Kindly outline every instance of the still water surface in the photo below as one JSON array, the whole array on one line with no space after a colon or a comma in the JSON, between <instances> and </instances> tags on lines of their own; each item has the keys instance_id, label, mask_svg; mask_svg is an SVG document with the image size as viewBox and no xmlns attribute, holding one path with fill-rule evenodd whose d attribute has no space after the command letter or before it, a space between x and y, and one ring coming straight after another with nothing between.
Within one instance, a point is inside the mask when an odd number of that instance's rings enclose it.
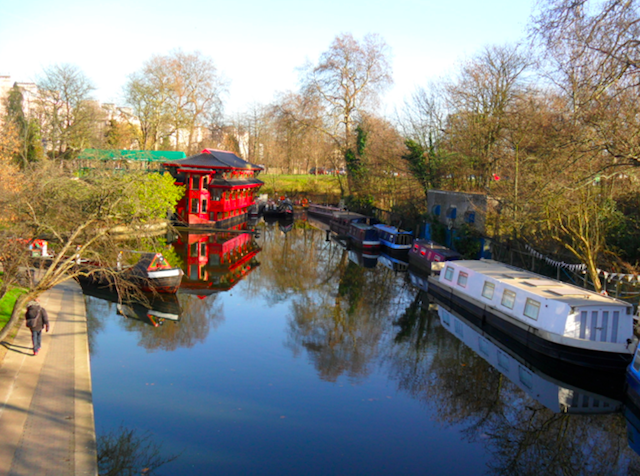
<instances>
[{"instance_id":1,"label":"still water surface","mask_svg":"<svg viewBox=\"0 0 640 476\"><path fill-rule=\"evenodd\" d=\"M600 391L592 381L584 391L572 376L547 375L487 335L485 344L473 350L478 331L462 317L436 305L419 285L420 278L385 259L364 258L348 251L302 221L291 228L262 224L259 238L238 234L184 235L174 246L187 272L179 296L179 321L124 309L107 300L86 296L89 321L94 407L98 436L124 427L148 434L154 443L162 445L164 455L178 455L155 474L178 475L247 475L530 474L628 474L640 471L640 459L627 435L635 414L621 403L622 382L609 383Z\"/></svg>"}]
</instances>

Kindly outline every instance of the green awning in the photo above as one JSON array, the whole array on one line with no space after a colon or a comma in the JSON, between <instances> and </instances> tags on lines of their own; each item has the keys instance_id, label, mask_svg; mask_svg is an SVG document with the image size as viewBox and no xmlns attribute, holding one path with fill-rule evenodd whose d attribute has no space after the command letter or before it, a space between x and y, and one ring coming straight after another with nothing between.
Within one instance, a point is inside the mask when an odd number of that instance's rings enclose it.
<instances>
[{"instance_id":1,"label":"green awning","mask_svg":"<svg viewBox=\"0 0 640 476\"><path fill-rule=\"evenodd\" d=\"M136 161L163 162L183 159L187 156L184 152L176 151L158 151L136 150L112 150L90 149L85 149L78 157L78 159L91 160L129 160Z\"/></svg>"}]
</instances>

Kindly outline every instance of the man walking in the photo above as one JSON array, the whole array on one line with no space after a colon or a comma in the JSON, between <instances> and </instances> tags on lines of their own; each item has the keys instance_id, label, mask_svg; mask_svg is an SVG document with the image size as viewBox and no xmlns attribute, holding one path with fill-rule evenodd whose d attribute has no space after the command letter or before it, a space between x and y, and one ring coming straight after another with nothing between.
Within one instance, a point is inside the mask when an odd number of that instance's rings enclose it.
<instances>
[{"instance_id":1,"label":"man walking","mask_svg":"<svg viewBox=\"0 0 640 476\"><path fill-rule=\"evenodd\" d=\"M48 332L49 330L49 323L47 311L41 306L37 299L36 299L29 302L25 313L26 325L31 331L32 335L33 348L34 356L37 355L41 347L41 332L43 328Z\"/></svg>"}]
</instances>

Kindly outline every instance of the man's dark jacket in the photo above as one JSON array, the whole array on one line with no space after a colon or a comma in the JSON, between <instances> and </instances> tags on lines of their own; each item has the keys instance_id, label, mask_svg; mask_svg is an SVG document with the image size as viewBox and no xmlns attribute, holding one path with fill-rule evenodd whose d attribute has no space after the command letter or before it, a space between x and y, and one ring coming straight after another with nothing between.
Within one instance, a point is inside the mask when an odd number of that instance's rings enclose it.
<instances>
[{"instance_id":1,"label":"man's dark jacket","mask_svg":"<svg viewBox=\"0 0 640 476\"><path fill-rule=\"evenodd\" d=\"M34 331L41 331L45 325L48 327L49 323L48 315L46 310L36 301L29 302L26 312L25 317L28 320L32 319L36 319L35 324L30 328Z\"/></svg>"}]
</instances>

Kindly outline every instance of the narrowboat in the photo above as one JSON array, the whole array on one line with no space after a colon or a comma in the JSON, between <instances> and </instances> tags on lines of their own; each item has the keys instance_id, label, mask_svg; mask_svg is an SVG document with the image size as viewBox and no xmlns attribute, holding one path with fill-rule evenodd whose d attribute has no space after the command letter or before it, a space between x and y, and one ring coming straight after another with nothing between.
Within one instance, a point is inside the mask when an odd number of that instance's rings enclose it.
<instances>
[{"instance_id":1,"label":"narrowboat","mask_svg":"<svg viewBox=\"0 0 640 476\"><path fill-rule=\"evenodd\" d=\"M278 201L269 200L265 205L262 211L263 217L284 218L293 219L294 213L294 207L292 202L288 199L282 199Z\"/></svg>"},{"instance_id":2,"label":"narrowboat","mask_svg":"<svg viewBox=\"0 0 640 476\"><path fill-rule=\"evenodd\" d=\"M624 370L631 362L637 343L633 328L632 305L625 302L492 260L460 260L447 262L439 275L428 277L430 293L450 304L454 309L459 308L480 316L483 322L501 331L520 344L536 352L571 364L602 370Z\"/></svg>"},{"instance_id":3,"label":"narrowboat","mask_svg":"<svg viewBox=\"0 0 640 476\"><path fill-rule=\"evenodd\" d=\"M429 240L420 239L414 241L411 249L408 254L409 264L421 271L428 273L438 273L443 268L446 261L458 260L462 258L458 252L445 247Z\"/></svg>"},{"instance_id":4,"label":"narrowboat","mask_svg":"<svg viewBox=\"0 0 640 476\"><path fill-rule=\"evenodd\" d=\"M357 223L368 223L370 220L370 218L364 215L352 212L339 212L341 213L336 213L331 217L330 224L330 230L338 235L346 236L348 232L350 224L354 222Z\"/></svg>"},{"instance_id":5,"label":"narrowboat","mask_svg":"<svg viewBox=\"0 0 640 476\"><path fill-rule=\"evenodd\" d=\"M338 207L327 205L322 205L313 203L309 203L307 209L307 213L326 220L330 220L337 213L341 213L345 211Z\"/></svg>"},{"instance_id":6,"label":"narrowboat","mask_svg":"<svg viewBox=\"0 0 640 476\"><path fill-rule=\"evenodd\" d=\"M347 233L350 243L357 248L365 250L380 250L381 244L376 228L365 223L356 222L352 222L349 227Z\"/></svg>"},{"instance_id":7,"label":"narrowboat","mask_svg":"<svg viewBox=\"0 0 640 476\"><path fill-rule=\"evenodd\" d=\"M413 238L413 232L401 230L393 226L382 224L376 224L373 226L377 229L381 245L390 252L407 252L412 248Z\"/></svg>"},{"instance_id":8,"label":"narrowboat","mask_svg":"<svg viewBox=\"0 0 640 476\"><path fill-rule=\"evenodd\" d=\"M592 371L579 373L568 367L560 368L551 361L531 360L527 353L523 353L507 338L502 339L489 334L466 319L464 314L456 313L438 304L438 314L442 326L521 390L554 413L589 414L604 414L617 412L622 409L623 393L612 384L615 380L610 379L604 372L600 375Z\"/></svg>"},{"instance_id":9,"label":"narrowboat","mask_svg":"<svg viewBox=\"0 0 640 476\"><path fill-rule=\"evenodd\" d=\"M100 286L112 286L114 275L140 288L143 292L172 294L178 291L184 273L181 268L174 268L169 264L161 253L142 253L138 262L132 266L125 266L119 265L115 268L110 270L90 262L78 260L77 266L79 270L78 279L81 283Z\"/></svg>"}]
</instances>

